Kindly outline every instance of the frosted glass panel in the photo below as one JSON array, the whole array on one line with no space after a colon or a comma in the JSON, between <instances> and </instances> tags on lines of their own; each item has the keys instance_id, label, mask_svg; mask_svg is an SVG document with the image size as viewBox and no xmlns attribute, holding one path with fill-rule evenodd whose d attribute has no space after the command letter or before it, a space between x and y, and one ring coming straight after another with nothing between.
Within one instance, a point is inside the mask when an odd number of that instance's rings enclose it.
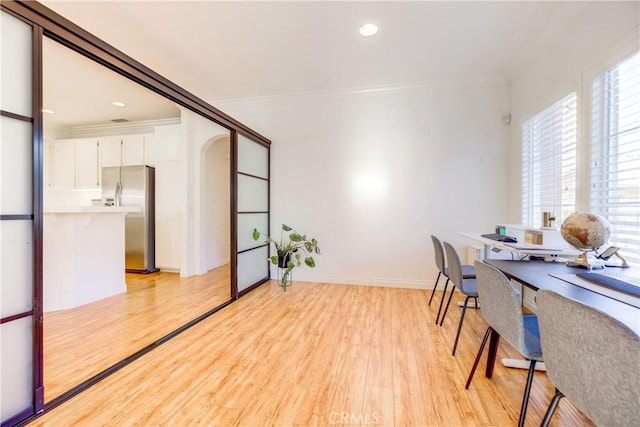
<instances>
[{"instance_id":1,"label":"frosted glass panel","mask_svg":"<svg viewBox=\"0 0 640 427\"><path fill-rule=\"evenodd\" d=\"M1 401L0 408L0 416L3 421L32 406L33 383L32 378L33 367L32 352L33 333L32 328L32 317L26 317L0 325L1 346L0 369L2 376L0 397Z\"/></svg>"},{"instance_id":2,"label":"frosted glass panel","mask_svg":"<svg viewBox=\"0 0 640 427\"><path fill-rule=\"evenodd\" d=\"M0 106L2 110L32 118L32 94L31 90L32 72L32 27L8 14L3 12L0 19L1 39L1 89Z\"/></svg>"},{"instance_id":3,"label":"frosted glass panel","mask_svg":"<svg viewBox=\"0 0 640 427\"><path fill-rule=\"evenodd\" d=\"M33 287L32 283L33 279L32 260L33 255L32 236L32 220L10 220L8 221L0 221L0 283L2 283L0 294L1 300L0 306L1 313L0 317L5 317L26 312L32 309Z\"/></svg>"},{"instance_id":4,"label":"frosted glass panel","mask_svg":"<svg viewBox=\"0 0 640 427\"><path fill-rule=\"evenodd\" d=\"M269 178L268 173L269 160L268 155L268 149L264 146L253 141L239 134L238 135L238 171L241 172L264 178Z\"/></svg>"},{"instance_id":5,"label":"frosted glass panel","mask_svg":"<svg viewBox=\"0 0 640 427\"><path fill-rule=\"evenodd\" d=\"M242 251L251 248L264 244L265 239L262 235L258 241L253 240L252 234L255 227L262 233L266 234L268 230L268 213L262 214L238 214L238 219L237 228L238 232L237 237L238 241L237 242L238 251Z\"/></svg>"},{"instance_id":6,"label":"frosted glass panel","mask_svg":"<svg viewBox=\"0 0 640 427\"><path fill-rule=\"evenodd\" d=\"M238 212L254 212L256 211L263 212L268 210L268 181L263 180L242 175L238 175Z\"/></svg>"},{"instance_id":7,"label":"frosted glass panel","mask_svg":"<svg viewBox=\"0 0 640 427\"><path fill-rule=\"evenodd\" d=\"M238 262L237 267L237 277L238 291L241 291L249 287L262 279L266 278L269 273L268 248L266 247L238 254L237 258Z\"/></svg>"},{"instance_id":8,"label":"frosted glass panel","mask_svg":"<svg viewBox=\"0 0 640 427\"><path fill-rule=\"evenodd\" d=\"M1 137L0 146L0 214L32 214L32 208L32 133L32 124L3 116L0 119L0 133Z\"/></svg>"}]
</instances>

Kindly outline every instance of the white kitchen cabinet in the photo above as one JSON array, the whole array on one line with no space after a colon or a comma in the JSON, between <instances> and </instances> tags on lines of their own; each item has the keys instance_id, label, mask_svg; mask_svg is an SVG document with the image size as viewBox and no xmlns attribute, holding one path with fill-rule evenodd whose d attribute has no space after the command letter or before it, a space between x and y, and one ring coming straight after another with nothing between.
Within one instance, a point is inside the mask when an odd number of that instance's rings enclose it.
<instances>
[{"instance_id":1,"label":"white kitchen cabinet","mask_svg":"<svg viewBox=\"0 0 640 427\"><path fill-rule=\"evenodd\" d=\"M144 135L144 164L150 166L155 167L157 159L157 145L155 135L151 134L147 134L149 135Z\"/></svg>"},{"instance_id":2,"label":"white kitchen cabinet","mask_svg":"<svg viewBox=\"0 0 640 427\"><path fill-rule=\"evenodd\" d=\"M119 135L115 137L103 137L98 139L99 143L100 157L100 166L103 167L122 166L122 139Z\"/></svg>"},{"instance_id":3,"label":"white kitchen cabinet","mask_svg":"<svg viewBox=\"0 0 640 427\"><path fill-rule=\"evenodd\" d=\"M76 140L58 140L53 145L53 169L52 173L53 179L52 186L58 189L75 189L75 166L76 152L75 148L76 144Z\"/></svg>"},{"instance_id":4,"label":"white kitchen cabinet","mask_svg":"<svg viewBox=\"0 0 640 427\"><path fill-rule=\"evenodd\" d=\"M99 144L97 139L80 139L76 141L75 168L75 189L100 189L100 159Z\"/></svg>"},{"instance_id":5,"label":"white kitchen cabinet","mask_svg":"<svg viewBox=\"0 0 640 427\"><path fill-rule=\"evenodd\" d=\"M155 163L155 148L148 146L147 141L153 143L153 134L139 134L137 135L128 135L99 138L100 152L100 167L126 166L150 164L147 160L147 149L151 150L148 161Z\"/></svg>"},{"instance_id":6,"label":"white kitchen cabinet","mask_svg":"<svg viewBox=\"0 0 640 427\"><path fill-rule=\"evenodd\" d=\"M157 155L156 143L153 134L139 134L117 136L82 138L59 140L44 145L48 149L45 158L45 183L48 187L63 190L81 189L86 190L99 190L101 186L101 168L106 167L145 165L155 166Z\"/></svg>"},{"instance_id":7,"label":"white kitchen cabinet","mask_svg":"<svg viewBox=\"0 0 640 427\"><path fill-rule=\"evenodd\" d=\"M144 143L145 135L126 135L122 137L122 166L144 165L144 150L145 148Z\"/></svg>"}]
</instances>

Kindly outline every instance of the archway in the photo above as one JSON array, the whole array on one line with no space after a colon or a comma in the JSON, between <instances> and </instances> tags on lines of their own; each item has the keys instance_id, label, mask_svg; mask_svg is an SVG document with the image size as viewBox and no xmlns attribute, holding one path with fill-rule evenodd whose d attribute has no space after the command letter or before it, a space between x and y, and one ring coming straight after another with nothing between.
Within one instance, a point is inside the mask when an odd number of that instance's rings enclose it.
<instances>
[{"instance_id":1,"label":"archway","mask_svg":"<svg viewBox=\"0 0 640 427\"><path fill-rule=\"evenodd\" d=\"M203 146L201 158L202 166L202 185L204 196L203 205L204 213L203 217L204 223L204 262L207 271L229 263L230 259L230 141L229 135L212 138Z\"/></svg>"}]
</instances>

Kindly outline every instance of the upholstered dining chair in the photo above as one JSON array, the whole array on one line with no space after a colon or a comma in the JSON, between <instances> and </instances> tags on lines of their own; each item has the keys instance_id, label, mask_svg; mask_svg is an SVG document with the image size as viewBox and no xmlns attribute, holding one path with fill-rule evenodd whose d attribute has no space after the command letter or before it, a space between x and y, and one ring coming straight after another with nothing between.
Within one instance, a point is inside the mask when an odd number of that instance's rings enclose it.
<instances>
[{"instance_id":1,"label":"upholstered dining chair","mask_svg":"<svg viewBox=\"0 0 640 427\"><path fill-rule=\"evenodd\" d=\"M431 235L431 237L434 249L435 261L438 271L437 277L429 301L428 305L430 305L434 296L436 289L442 275L447 278L444 287L443 294L443 298L441 299L435 323L438 324L448 285L450 280L448 270L445 264L445 259L444 250L441 241L436 236ZM462 273L464 278L468 279L475 278L475 268L471 265L462 265Z\"/></svg>"},{"instance_id":2,"label":"upholstered dining chair","mask_svg":"<svg viewBox=\"0 0 640 427\"><path fill-rule=\"evenodd\" d=\"M475 265L477 277L478 293L482 301L480 309L482 315L489 327L487 329L467 381L465 388L469 388L486 343L491 333L497 334L496 347L501 336L526 359L530 362L520 413L518 426L523 426L525 419L536 363L543 360L538 323L536 315L523 315L519 293L511 284L505 275L494 267L476 260ZM488 355L488 363L495 363L495 355Z\"/></svg>"},{"instance_id":3,"label":"upholstered dining chair","mask_svg":"<svg viewBox=\"0 0 640 427\"><path fill-rule=\"evenodd\" d=\"M549 290L539 290L536 296L536 302L539 319L542 348L544 352L546 369L549 378L556 388L556 393L549 406L542 423L543 427L548 425L560 399L565 396L588 417L598 425L607 426L640 426L640 337L626 326L608 315L576 301L569 299Z\"/></svg>"},{"instance_id":4,"label":"upholstered dining chair","mask_svg":"<svg viewBox=\"0 0 640 427\"><path fill-rule=\"evenodd\" d=\"M456 350L466 311L470 299L473 298L477 307L478 300L478 296L476 278L464 278L461 261L457 252L453 246L449 242L444 242L444 246L445 250L448 268L449 278L452 281L453 285L447 304L442 316L441 325L444 320L454 292L457 287L466 297L463 306L454 343L452 351L452 354L455 355ZM443 294L443 301L445 297Z\"/></svg>"}]
</instances>

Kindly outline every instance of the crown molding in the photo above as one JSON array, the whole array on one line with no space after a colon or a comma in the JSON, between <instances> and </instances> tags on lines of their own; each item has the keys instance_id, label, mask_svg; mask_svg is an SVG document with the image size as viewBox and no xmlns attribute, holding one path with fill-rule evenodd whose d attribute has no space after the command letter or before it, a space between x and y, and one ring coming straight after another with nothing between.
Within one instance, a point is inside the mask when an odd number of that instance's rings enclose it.
<instances>
[{"instance_id":1,"label":"crown molding","mask_svg":"<svg viewBox=\"0 0 640 427\"><path fill-rule=\"evenodd\" d=\"M171 118L167 119L161 119L121 123L75 126L70 128L72 137L101 136L105 136L123 134L136 134L153 132L155 127L167 125L180 124L180 118Z\"/></svg>"},{"instance_id":2,"label":"crown molding","mask_svg":"<svg viewBox=\"0 0 640 427\"><path fill-rule=\"evenodd\" d=\"M493 78L461 80L448 80L415 82L404 84L385 85L329 90L302 92L278 95L272 95L242 98L213 101L211 103L217 107L250 104L284 102L351 96L383 95L412 92L428 89L446 87L450 88L461 87L487 87L509 85L509 80L504 77Z\"/></svg>"}]
</instances>

